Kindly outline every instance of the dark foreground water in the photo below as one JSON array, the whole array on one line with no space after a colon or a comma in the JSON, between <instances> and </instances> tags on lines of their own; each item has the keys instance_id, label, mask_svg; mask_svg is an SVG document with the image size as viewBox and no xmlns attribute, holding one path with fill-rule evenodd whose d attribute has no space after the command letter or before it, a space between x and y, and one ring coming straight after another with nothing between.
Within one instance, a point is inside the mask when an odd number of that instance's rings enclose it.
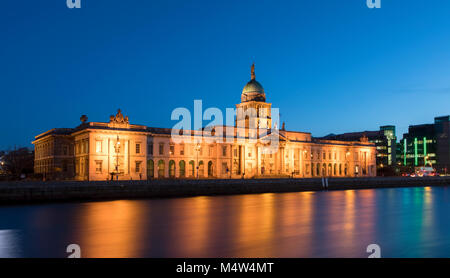
<instances>
[{"instance_id":1,"label":"dark foreground water","mask_svg":"<svg viewBox=\"0 0 450 278\"><path fill-rule=\"evenodd\" d=\"M78 244L81 248L81 257L367 257L366 247L373 243L380 245L382 257L450 257L450 187L422 188L407 188L289 193L145 200L132 200L0 207L0 257L67 257L66 248L69 244Z\"/></svg>"}]
</instances>

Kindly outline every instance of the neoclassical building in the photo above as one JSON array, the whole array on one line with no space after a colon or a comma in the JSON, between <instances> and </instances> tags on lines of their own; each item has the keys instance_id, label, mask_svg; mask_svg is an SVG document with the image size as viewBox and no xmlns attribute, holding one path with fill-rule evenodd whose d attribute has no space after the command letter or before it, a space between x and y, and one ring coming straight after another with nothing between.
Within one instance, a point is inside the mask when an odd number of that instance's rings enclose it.
<instances>
[{"instance_id":1,"label":"neoclassical building","mask_svg":"<svg viewBox=\"0 0 450 278\"><path fill-rule=\"evenodd\" d=\"M367 177L376 175L376 147L365 138L353 142L315 139L308 132L286 131L283 124L282 129L272 128L271 104L266 102L266 95L262 86L255 78L254 66L252 66L251 79L245 86L241 95L241 102L236 105L235 126L218 126L208 130L173 130L169 128L156 128L130 124L128 117L124 116L120 110L106 122L88 122L86 116L81 116L81 124L74 128L59 128L50 130L35 137L35 172L40 173L47 179L104 180L110 179L129 180L164 178L250 178L283 177L307 178L320 177Z\"/></svg>"}]
</instances>

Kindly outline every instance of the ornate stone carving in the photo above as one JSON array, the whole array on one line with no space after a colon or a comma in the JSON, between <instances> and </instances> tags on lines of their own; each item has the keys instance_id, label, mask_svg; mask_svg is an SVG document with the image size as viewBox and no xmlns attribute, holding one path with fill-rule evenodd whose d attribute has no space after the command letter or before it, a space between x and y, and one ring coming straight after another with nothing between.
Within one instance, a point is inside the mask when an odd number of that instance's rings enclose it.
<instances>
[{"instance_id":1,"label":"ornate stone carving","mask_svg":"<svg viewBox=\"0 0 450 278\"><path fill-rule=\"evenodd\" d=\"M129 121L128 116L124 117L120 109L118 109L118 111L116 115L115 116L111 115L110 118L110 123L123 124L129 124Z\"/></svg>"},{"instance_id":2,"label":"ornate stone carving","mask_svg":"<svg viewBox=\"0 0 450 278\"><path fill-rule=\"evenodd\" d=\"M124 116L119 108L118 111L116 115L115 116L113 115L110 116L110 121L108 125L109 127L120 128L130 128L128 116Z\"/></svg>"}]
</instances>

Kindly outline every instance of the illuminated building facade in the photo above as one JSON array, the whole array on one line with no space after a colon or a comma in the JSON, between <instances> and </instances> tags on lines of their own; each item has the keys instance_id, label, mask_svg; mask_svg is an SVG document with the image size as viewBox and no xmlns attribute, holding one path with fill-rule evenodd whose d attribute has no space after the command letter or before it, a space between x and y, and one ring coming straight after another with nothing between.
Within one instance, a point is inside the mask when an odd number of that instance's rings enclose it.
<instances>
[{"instance_id":1,"label":"illuminated building facade","mask_svg":"<svg viewBox=\"0 0 450 278\"><path fill-rule=\"evenodd\" d=\"M41 174L48 179L102 180L116 178L131 180L145 179L146 169L146 152L148 131L146 126L134 125L129 124L128 117L124 117L120 111L114 116L110 116L110 123L92 122L87 122L87 117L83 115L81 119L82 124L73 129L67 128L53 129L36 137L34 142L35 148L35 173Z\"/></svg>"},{"instance_id":2,"label":"illuminated building facade","mask_svg":"<svg viewBox=\"0 0 450 278\"><path fill-rule=\"evenodd\" d=\"M353 141L313 139L308 132L287 131L284 127L271 129L272 125L271 104L266 102L266 97L263 87L255 78L254 66L252 66L251 79L244 88L241 95L241 103L236 105L237 110L235 126L230 128L224 127L226 131L222 134L214 134L215 128L209 131L210 136L205 136L203 130L179 130L180 137L186 139L180 142L174 139L171 128L156 128L129 124L128 118L123 116L120 110L115 116L111 116L109 123L87 122L87 116L81 116L82 124L74 129L54 129L37 136L34 142L36 153L36 173L41 173L49 178L61 178L83 180L101 180L112 179L131 180L162 178L249 178L282 177L310 178L315 177L367 177L376 175L376 149L374 144L369 142L366 137ZM268 138L276 138L276 151L270 153L265 151ZM221 140L227 135L232 140Z\"/></svg>"},{"instance_id":3,"label":"illuminated building facade","mask_svg":"<svg viewBox=\"0 0 450 278\"><path fill-rule=\"evenodd\" d=\"M379 130L375 131L369 131L355 132L340 134L331 134L321 138L322 139L335 140L352 141L356 141L363 137L367 137L369 141L375 144L377 152L376 157L377 167L380 168L385 167L392 166L396 165L397 142L396 131L395 126L388 125L386 126L381 126Z\"/></svg>"}]
</instances>

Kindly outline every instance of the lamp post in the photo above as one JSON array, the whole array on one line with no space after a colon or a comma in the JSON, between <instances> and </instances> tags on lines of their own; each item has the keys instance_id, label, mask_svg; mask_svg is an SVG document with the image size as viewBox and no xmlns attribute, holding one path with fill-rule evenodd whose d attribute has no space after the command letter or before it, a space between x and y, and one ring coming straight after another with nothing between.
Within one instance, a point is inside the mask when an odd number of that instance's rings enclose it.
<instances>
[{"instance_id":1,"label":"lamp post","mask_svg":"<svg viewBox=\"0 0 450 278\"><path fill-rule=\"evenodd\" d=\"M199 170L198 159L199 153L201 149L201 147L200 143L197 143L196 147L195 148L195 149L197 152L196 164L197 174L197 179L199 179Z\"/></svg>"}]
</instances>

